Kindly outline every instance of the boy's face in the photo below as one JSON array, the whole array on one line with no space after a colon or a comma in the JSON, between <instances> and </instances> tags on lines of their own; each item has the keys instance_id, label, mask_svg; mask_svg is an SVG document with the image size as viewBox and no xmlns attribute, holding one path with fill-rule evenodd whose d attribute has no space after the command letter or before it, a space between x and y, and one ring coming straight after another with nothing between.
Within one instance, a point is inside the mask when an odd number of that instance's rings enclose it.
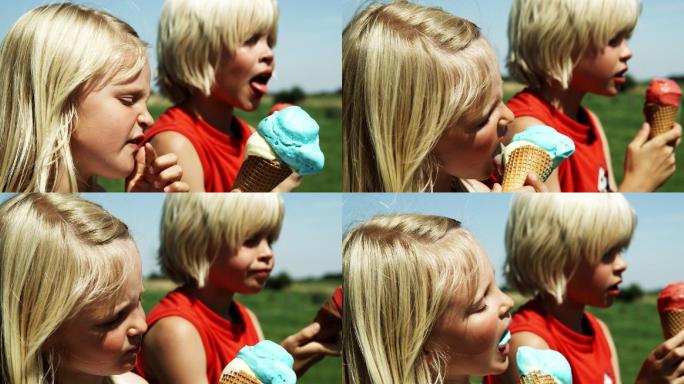
<instances>
[{"instance_id":1,"label":"boy's face","mask_svg":"<svg viewBox=\"0 0 684 384\"><path fill-rule=\"evenodd\" d=\"M453 380L466 375L500 374L508 368L508 343L501 349L498 345L503 336L507 331L511 321L510 311L513 305L512 299L501 291L496 285L493 270L489 265L489 261L483 260L480 273L478 288L473 305L468 307L463 296L456 296L438 322L431 336L434 346L443 350L448 358L446 362L447 371L446 378ZM486 258L481 249L480 256Z\"/></svg>"},{"instance_id":2,"label":"boy's face","mask_svg":"<svg viewBox=\"0 0 684 384\"><path fill-rule=\"evenodd\" d=\"M141 72L132 79L119 83L108 83L82 97L77 111L78 115L71 139L71 150L80 179L97 175L115 179L128 177L134 169L134 156L143 137L143 130L154 122L148 111L146 103L150 93L150 71L149 64L145 63Z\"/></svg>"},{"instance_id":3,"label":"boy's face","mask_svg":"<svg viewBox=\"0 0 684 384\"><path fill-rule=\"evenodd\" d=\"M100 376L122 374L129 371L134 367L138 351L140 350L143 334L148 330L141 301L143 289L141 268L139 255L131 240L120 240L129 243L126 247L131 256L131 261L135 266L124 283L121 294L110 302L92 304L86 307L73 318L64 323L57 332L53 340L55 348L61 355L61 363L58 369L59 375L64 378L61 382L72 382L76 377L85 375Z\"/></svg>"},{"instance_id":4,"label":"boy's face","mask_svg":"<svg viewBox=\"0 0 684 384\"><path fill-rule=\"evenodd\" d=\"M261 99L268 91L267 84L274 70L274 57L272 49L269 44L267 36L255 36L236 49L232 57L226 55L217 68L214 86L212 90L212 97L220 102L245 111L252 111L258 108Z\"/></svg>"},{"instance_id":5,"label":"boy's face","mask_svg":"<svg viewBox=\"0 0 684 384\"><path fill-rule=\"evenodd\" d=\"M211 266L207 280L207 284L225 291L244 294L257 293L263 289L268 278L274 266L275 261L270 242L265 238L257 236L246 241L240 246L235 254L227 254L219 255L214 261Z\"/></svg>"},{"instance_id":6,"label":"boy's face","mask_svg":"<svg viewBox=\"0 0 684 384\"><path fill-rule=\"evenodd\" d=\"M597 265L592 265L584 259L580 262L574 274L568 281L566 291L566 299L571 302L601 308L609 307L620 293L619 284L622 283L622 273L626 270L627 266L619 251L611 251L602 258Z\"/></svg>"},{"instance_id":7,"label":"boy's face","mask_svg":"<svg viewBox=\"0 0 684 384\"><path fill-rule=\"evenodd\" d=\"M610 42L597 53L583 57L574 68L570 84L570 88L578 92L585 93L591 93L606 96L613 96L617 95L620 85L624 84L625 80L624 75L628 68L627 62L632 56L632 50L628 47L626 38L621 34L614 37Z\"/></svg>"}]
</instances>

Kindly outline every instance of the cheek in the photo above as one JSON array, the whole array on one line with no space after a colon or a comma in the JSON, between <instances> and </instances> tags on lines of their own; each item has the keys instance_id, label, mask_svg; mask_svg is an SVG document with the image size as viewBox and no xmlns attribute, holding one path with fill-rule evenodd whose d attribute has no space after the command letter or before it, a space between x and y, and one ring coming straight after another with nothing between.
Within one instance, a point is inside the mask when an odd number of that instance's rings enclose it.
<instances>
[{"instance_id":1,"label":"cheek","mask_svg":"<svg viewBox=\"0 0 684 384\"><path fill-rule=\"evenodd\" d=\"M464 348L463 352L467 354L478 354L491 351L493 346L497 341L497 330L498 320L493 317L489 318L484 318L474 319L469 322L463 341Z\"/></svg>"}]
</instances>

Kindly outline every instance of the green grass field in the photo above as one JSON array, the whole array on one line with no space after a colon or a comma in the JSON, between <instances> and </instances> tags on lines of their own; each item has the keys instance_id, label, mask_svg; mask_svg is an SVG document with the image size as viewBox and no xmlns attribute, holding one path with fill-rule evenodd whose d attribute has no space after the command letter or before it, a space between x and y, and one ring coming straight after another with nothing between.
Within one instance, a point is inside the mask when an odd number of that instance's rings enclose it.
<instances>
[{"instance_id":1,"label":"green grass field","mask_svg":"<svg viewBox=\"0 0 684 384\"><path fill-rule=\"evenodd\" d=\"M308 283L295 283L283 291L277 291L265 290L255 295L238 295L236 299L253 311L258 318L266 338L279 343L286 337L295 333L310 323L315 316L321 304L329 297L340 282L332 281L319 281ZM341 359L334 357L325 357L322 361L313 366L298 382L303 384L326 383L334 384L342 382ZM146 281L143 302L143 307L147 313L174 286L167 283L156 281Z\"/></svg>"},{"instance_id":2,"label":"green grass field","mask_svg":"<svg viewBox=\"0 0 684 384\"><path fill-rule=\"evenodd\" d=\"M583 105L593 111L599 118L604 126L610 147L613 166L617 182L621 182L623 175L623 168L625 152L628 145L634 137L645 120L642 112L646 85L639 85L630 90L615 97L607 97L588 95L583 99ZM670 192L684 192L684 154L680 145L677 150L677 169L674 175L657 191ZM504 99L508 100L513 96L514 90L521 87L508 83L505 87ZM681 110L677 120L682 124L682 115Z\"/></svg>"},{"instance_id":3,"label":"green grass field","mask_svg":"<svg viewBox=\"0 0 684 384\"><path fill-rule=\"evenodd\" d=\"M341 134L341 113L342 103L340 95L326 95L322 96L308 97L299 104L318 122L320 129L320 146L325 156L325 168L318 174L305 177L296 191L301 192L338 192L342 190L342 157ZM255 128L259 121L266 116L273 104L272 98L268 96L262 100L261 106L255 111L248 113L237 110L235 114ZM148 104L149 110L155 120L171 105L168 101L155 95ZM123 191L123 180L110 180L99 178L99 182L107 191Z\"/></svg>"}]
</instances>

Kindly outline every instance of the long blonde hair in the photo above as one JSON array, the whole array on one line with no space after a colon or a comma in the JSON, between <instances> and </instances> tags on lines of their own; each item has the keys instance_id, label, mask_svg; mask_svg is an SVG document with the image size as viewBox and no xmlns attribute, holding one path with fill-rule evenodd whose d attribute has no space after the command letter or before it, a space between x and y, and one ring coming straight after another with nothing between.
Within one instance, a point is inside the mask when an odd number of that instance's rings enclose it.
<instances>
[{"instance_id":1,"label":"long blonde hair","mask_svg":"<svg viewBox=\"0 0 684 384\"><path fill-rule=\"evenodd\" d=\"M0 279L1 331L0 358L2 362L0 377L4 383L40 384L54 382L55 368L59 365L60 351L51 349L50 339L62 324L89 304L115 298L129 273L133 271L130 252L130 236L126 225L97 205L83 200L72 194L36 194L17 195L0 206Z\"/></svg>"},{"instance_id":2,"label":"long blonde hair","mask_svg":"<svg viewBox=\"0 0 684 384\"><path fill-rule=\"evenodd\" d=\"M430 339L432 331L452 300L458 295L472 304L484 263L476 241L469 232L461 227L458 221L444 217L407 214L377 216L351 229L343 241L343 316L342 351L345 364L344 371L346 382L353 384L410 383L429 383L442 382L445 374L445 351Z\"/></svg>"},{"instance_id":3,"label":"long blonde hair","mask_svg":"<svg viewBox=\"0 0 684 384\"><path fill-rule=\"evenodd\" d=\"M498 67L493 51L475 24L450 14L438 8L426 7L399 0L386 4L372 4L355 16L343 31L343 148L344 190L355 192L415 192L432 190L439 167L439 162L434 152L435 145L447 129L458 128L459 118L470 109L485 109L484 99L490 95L493 87L492 73L498 73Z\"/></svg>"},{"instance_id":4,"label":"long blonde hair","mask_svg":"<svg viewBox=\"0 0 684 384\"><path fill-rule=\"evenodd\" d=\"M67 178L71 192L77 191L77 172L70 149L70 142L80 98L106 81L133 78L147 63L147 48L128 24L105 12L69 3L40 6L23 15L13 26L0 46L0 82L2 89L0 96L0 185L0 191L24 192L29 191L54 192L58 178Z\"/></svg>"}]
</instances>

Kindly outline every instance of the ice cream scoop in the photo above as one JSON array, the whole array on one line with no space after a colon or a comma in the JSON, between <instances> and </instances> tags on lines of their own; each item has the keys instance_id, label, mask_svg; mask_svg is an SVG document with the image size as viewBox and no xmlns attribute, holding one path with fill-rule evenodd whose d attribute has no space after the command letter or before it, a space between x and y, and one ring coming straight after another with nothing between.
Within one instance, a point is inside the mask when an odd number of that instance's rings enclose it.
<instances>
[{"instance_id":1,"label":"ice cream scoop","mask_svg":"<svg viewBox=\"0 0 684 384\"><path fill-rule=\"evenodd\" d=\"M519 382L522 384L553 383L558 384L572 384L572 377L571 368L568 362L564 356L556 351L548 349L544 350L523 346L518 348L516 355L516 359L519 373L521 377Z\"/></svg>"},{"instance_id":2,"label":"ice cream scoop","mask_svg":"<svg viewBox=\"0 0 684 384\"><path fill-rule=\"evenodd\" d=\"M661 323L665 339L669 339L684 329L684 282L678 282L667 286L662 290L658 297L657 302Z\"/></svg>"},{"instance_id":3,"label":"ice cream scoop","mask_svg":"<svg viewBox=\"0 0 684 384\"><path fill-rule=\"evenodd\" d=\"M559 133L553 128L542 125L534 125L514 135L511 141L503 151L504 175L502 185L504 191L511 191L523 186L528 173L535 172L543 182L560 163L574 153L575 148L574 143L570 138Z\"/></svg>"},{"instance_id":4,"label":"ice cream scoop","mask_svg":"<svg viewBox=\"0 0 684 384\"><path fill-rule=\"evenodd\" d=\"M649 85L646 91L646 98L643 111L647 121L651 127L650 138L655 137L668 131L673 127L679 108L682 91L676 82L668 79L654 79Z\"/></svg>"},{"instance_id":5,"label":"ice cream scoop","mask_svg":"<svg viewBox=\"0 0 684 384\"><path fill-rule=\"evenodd\" d=\"M280 384L289 384L296 383L296 375L292 369L294 362L293 357L283 348L279 345L269 340L264 340L253 346L247 346L242 348L239 352L236 358L231 361L223 370L220 384L247 383Z\"/></svg>"}]
</instances>

